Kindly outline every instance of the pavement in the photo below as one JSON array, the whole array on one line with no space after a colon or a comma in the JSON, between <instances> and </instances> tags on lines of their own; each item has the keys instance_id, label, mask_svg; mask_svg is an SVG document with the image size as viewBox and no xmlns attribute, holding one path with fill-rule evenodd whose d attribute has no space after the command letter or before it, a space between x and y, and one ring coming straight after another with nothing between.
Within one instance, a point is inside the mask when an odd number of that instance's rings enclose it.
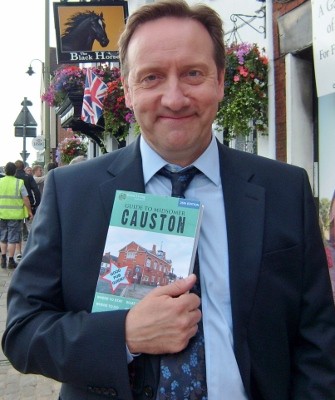
<instances>
[{"instance_id":1,"label":"pavement","mask_svg":"<svg viewBox=\"0 0 335 400\"><path fill-rule=\"evenodd\" d=\"M30 374L22 374L13 368L2 351L0 346L0 400L57 400L60 389L60 383L51 379L46 378L42 376ZM0 268L0 338L1 338L5 328L7 312L6 311L6 304L7 292L13 271L11 270Z\"/></svg>"},{"instance_id":2,"label":"pavement","mask_svg":"<svg viewBox=\"0 0 335 400\"><path fill-rule=\"evenodd\" d=\"M0 400L58 400L58 396L60 389L60 383L51 379L39 375L27 374L23 374L15 370L11 365L2 351L0 346ZM4 269L6 270L0 268L0 338L1 338L5 329L6 319L7 316L6 307L7 292L13 272L12 270ZM335 301L335 266L329 269L333 287L334 299Z\"/></svg>"}]
</instances>

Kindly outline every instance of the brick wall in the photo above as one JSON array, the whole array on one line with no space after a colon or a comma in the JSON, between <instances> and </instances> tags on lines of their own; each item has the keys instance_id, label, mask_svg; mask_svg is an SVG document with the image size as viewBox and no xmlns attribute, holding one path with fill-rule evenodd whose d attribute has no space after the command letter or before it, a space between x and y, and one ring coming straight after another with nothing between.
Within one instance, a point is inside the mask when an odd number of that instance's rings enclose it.
<instances>
[{"instance_id":1,"label":"brick wall","mask_svg":"<svg viewBox=\"0 0 335 400\"><path fill-rule=\"evenodd\" d=\"M302 4L309 0L294 0L287 3L278 1L274 1L273 6L273 18L274 62L275 86L276 128L276 159L286 162L287 161L286 142L286 97L285 84L286 80L285 69L285 55L280 56L279 42L278 23L277 25L278 18L293 10Z\"/></svg>"}]
</instances>

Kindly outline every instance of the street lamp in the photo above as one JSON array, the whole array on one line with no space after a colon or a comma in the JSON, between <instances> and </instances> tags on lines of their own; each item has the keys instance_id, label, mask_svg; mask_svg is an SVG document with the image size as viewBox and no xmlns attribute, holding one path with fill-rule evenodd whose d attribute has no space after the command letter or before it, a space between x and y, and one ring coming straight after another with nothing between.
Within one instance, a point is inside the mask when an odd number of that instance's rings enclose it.
<instances>
[{"instance_id":1,"label":"street lamp","mask_svg":"<svg viewBox=\"0 0 335 400\"><path fill-rule=\"evenodd\" d=\"M44 77L45 71L44 62L39 59L34 59L32 60L31 61L27 71L25 72L30 76L31 76L36 73L35 72L33 69L32 64L35 61L39 61L42 65L43 84L44 86Z\"/></svg>"},{"instance_id":2,"label":"street lamp","mask_svg":"<svg viewBox=\"0 0 335 400\"><path fill-rule=\"evenodd\" d=\"M50 161L50 108L44 101L42 104L42 114L43 124L42 133L45 139L44 162L46 166ZM33 69L32 64L35 60L41 63L42 67L43 93L49 85L50 81L50 68L49 63L45 63L39 59L36 58L31 60L30 64L26 73L31 77L35 72Z\"/></svg>"}]
</instances>

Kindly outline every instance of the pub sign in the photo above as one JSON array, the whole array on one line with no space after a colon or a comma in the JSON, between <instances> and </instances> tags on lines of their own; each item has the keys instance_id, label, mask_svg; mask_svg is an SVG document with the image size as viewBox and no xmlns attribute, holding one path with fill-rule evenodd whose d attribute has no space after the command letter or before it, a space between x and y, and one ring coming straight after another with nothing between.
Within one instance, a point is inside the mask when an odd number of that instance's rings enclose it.
<instances>
[{"instance_id":1,"label":"pub sign","mask_svg":"<svg viewBox=\"0 0 335 400\"><path fill-rule=\"evenodd\" d=\"M126 1L114 1L112 2L66 3L53 3L56 34L57 52L57 58L58 64L69 64L111 62L119 62L117 41L124 28L126 20L128 16L128 6Z\"/></svg>"}]
</instances>

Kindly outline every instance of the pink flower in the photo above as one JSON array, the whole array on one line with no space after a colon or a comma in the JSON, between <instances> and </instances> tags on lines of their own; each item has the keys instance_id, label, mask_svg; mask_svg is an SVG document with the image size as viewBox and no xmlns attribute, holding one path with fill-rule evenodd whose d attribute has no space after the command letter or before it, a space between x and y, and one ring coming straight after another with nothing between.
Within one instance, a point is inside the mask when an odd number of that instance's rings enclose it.
<instances>
[{"instance_id":1,"label":"pink flower","mask_svg":"<svg viewBox=\"0 0 335 400\"><path fill-rule=\"evenodd\" d=\"M241 76L246 77L248 76L248 69L242 66L238 66L238 69Z\"/></svg>"}]
</instances>

